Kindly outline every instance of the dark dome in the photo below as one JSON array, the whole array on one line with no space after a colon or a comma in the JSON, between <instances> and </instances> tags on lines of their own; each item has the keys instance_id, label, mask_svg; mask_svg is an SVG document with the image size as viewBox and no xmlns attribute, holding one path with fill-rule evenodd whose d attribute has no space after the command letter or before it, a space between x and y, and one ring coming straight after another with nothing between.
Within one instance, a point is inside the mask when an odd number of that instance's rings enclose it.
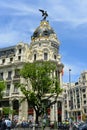
<instances>
[{"instance_id":1,"label":"dark dome","mask_svg":"<svg viewBox=\"0 0 87 130\"><path fill-rule=\"evenodd\" d=\"M38 26L37 28L34 32L32 36L32 39L35 38L43 37L48 36L49 38L50 34L55 34L54 30L53 30L51 26L50 28L49 22L45 21L41 21L39 28Z\"/></svg>"}]
</instances>

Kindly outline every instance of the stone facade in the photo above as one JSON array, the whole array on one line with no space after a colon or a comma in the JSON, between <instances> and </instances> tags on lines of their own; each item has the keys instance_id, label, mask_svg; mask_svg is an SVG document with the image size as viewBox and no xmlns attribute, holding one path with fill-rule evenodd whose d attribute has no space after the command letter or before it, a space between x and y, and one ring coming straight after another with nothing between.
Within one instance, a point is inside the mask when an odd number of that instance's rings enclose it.
<instances>
[{"instance_id":1,"label":"stone facade","mask_svg":"<svg viewBox=\"0 0 87 130\"><path fill-rule=\"evenodd\" d=\"M43 19L40 23L40 24L35 30L31 37L31 42L30 44L22 43L22 42L17 44L17 45L4 48L0 49L0 80L4 80L6 83L6 90L4 91L4 95L3 99L0 103L0 110L2 113L2 107L9 107L9 105L12 110L16 110L16 115L13 117L17 119L18 117L18 121L25 119L27 120L29 116L33 114L34 118L34 111L30 110L28 110L28 106L26 101L25 101L20 104L20 101L24 96L20 90L21 89L17 88L17 83L24 83L25 81L24 79L20 77L18 73L21 68L23 67L24 63L28 62L39 61L48 61L48 60L53 62L53 61L57 63L58 69L55 73L56 74L59 76L60 84L62 88L63 86L64 91L61 96L60 94L57 100L57 103L51 106L50 110L50 114L49 114L51 123L52 122L57 121L61 121L65 119L65 118L69 118L71 117L75 120L83 120L83 116L85 115L86 117L87 113L87 71L82 72L79 79L76 83L63 83L62 80L62 70L64 66L63 65L61 62L61 56L59 53L59 49L60 43L53 29L50 25L48 21L44 20ZM12 120L13 116L13 115L11 114L9 115ZM31 85L32 84L28 83L29 87L31 87ZM50 100L54 100L53 98Z\"/></svg>"},{"instance_id":2,"label":"stone facade","mask_svg":"<svg viewBox=\"0 0 87 130\"><path fill-rule=\"evenodd\" d=\"M59 53L59 49L60 43L58 39L57 38L56 34L50 25L48 21L45 20L41 21L39 28L38 26L31 37L31 42L29 45L25 43L18 43L17 45L1 49L0 50L0 79L6 81L6 89L4 93L4 99L0 105L1 108L2 106L6 107L10 106L10 108L16 110L16 115L13 117L16 118L18 114L18 121L20 121L24 119L26 120L28 119L28 115L31 112L28 113L28 106L26 101L21 104L20 103L20 98L21 100L24 96L20 90L21 89L17 88L17 85L20 81L20 83L25 82L25 80L19 76L18 71L23 67L24 63L28 62L39 61L53 61L57 63L58 69L55 73L56 74L60 77L59 78L61 86L62 88L62 70L64 66L61 62L61 56ZM64 118L64 109L63 96L61 95L59 95L58 102L51 107L50 110L50 120L54 122L55 121L53 120L58 121L58 116L59 114L62 121ZM60 104L60 108L62 109L59 111L63 113L58 114L58 104ZM10 117L13 118L11 113ZM29 86L30 87L31 87L30 83ZM53 98L52 100L54 100Z\"/></svg>"},{"instance_id":3,"label":"stone facade","mask_svg":"<svg viewBox=\"0 0 87 130\"><path fill-rule=\"evenodd\" d=\"M69 83L67 84L62 85L64 86L64 103L65 101L64 105L65 103L64 108L65 108L64 112L65 114L63 115L67 118L68 118L72 117L75 121L84 120L87 115L87 71L83 71L85 72L82 72L77 82L75 83L71 83L71 86Z\"/></svg>"}]
</instances>

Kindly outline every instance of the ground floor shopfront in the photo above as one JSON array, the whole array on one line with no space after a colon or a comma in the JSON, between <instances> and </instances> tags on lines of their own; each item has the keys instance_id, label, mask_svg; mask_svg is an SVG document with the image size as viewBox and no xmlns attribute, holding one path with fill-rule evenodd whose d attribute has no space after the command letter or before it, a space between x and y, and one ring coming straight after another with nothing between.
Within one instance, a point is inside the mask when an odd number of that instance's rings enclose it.
<instances>
[{"instance_id":1,"label":"ground floor shopfront","mask_svg":"<svg viewBox=\"0 0 87 130\"><path fill-rule=\"evenodd\" d=\"M20 104L20 99L18 98L19 99L15 98L17 99L10 100L7 106L4 107L10 107L11 110L15 112L11 113L9 113L9 117L14 120L18 120L16 121L21 122L23 120L29 121L30 120L33 122L35 122L35 113L33 108L28 106L26 101L25 101L21 103ZM53 121L60 122L64 120L64 111L63 102L60 100L58 100L57 103L53 104L53 105L45 111L47 112L43 114L46 114L46 118L49 118L50 122L54 123L52 122L55 122ZM0 112L4 115L6 114L3 112ZM0 110L2 111L2 109Z\"/></svg>"}]
</instances>

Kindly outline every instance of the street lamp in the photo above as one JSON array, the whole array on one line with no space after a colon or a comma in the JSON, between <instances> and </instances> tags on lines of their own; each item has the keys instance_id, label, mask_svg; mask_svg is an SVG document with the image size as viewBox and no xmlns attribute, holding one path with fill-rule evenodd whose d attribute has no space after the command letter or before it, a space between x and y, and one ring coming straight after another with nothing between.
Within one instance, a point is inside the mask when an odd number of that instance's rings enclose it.
<instances>
[{"instance_id":1,"label":"street lamp","mask_svg":"<svg viewBox=\"0 0 87 130\"><path fill-rule=\"evenodd\" d=\"M71 110L71 114L70 114L72 118L72 114L73 104L72 92L71 85L71 69L69 69L69 84L70 96L70 104Z\"/></svg>"}]
</instances>

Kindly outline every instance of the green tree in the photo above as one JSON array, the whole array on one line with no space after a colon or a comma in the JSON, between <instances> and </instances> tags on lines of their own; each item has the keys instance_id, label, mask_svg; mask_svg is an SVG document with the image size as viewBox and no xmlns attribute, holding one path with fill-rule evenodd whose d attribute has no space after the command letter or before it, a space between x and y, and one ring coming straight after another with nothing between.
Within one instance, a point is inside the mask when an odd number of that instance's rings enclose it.
<instances>
[{"instance_id":1,"label":"green tree","mask_svg":"<svg viewBox=\"0 0 87 130\"><path fill-rule=\"evenodd\" d=\"M3 91L4 91L6 86L4 81L0 81L0 101L3 97L3 93L4 95Z\"/></svg>"},{"instance_id":2,"label":"green tree","mask_svg":"<svg viewBox=\"0 0 87 130\"><path fill-rule=\"evenodd\" d=\"M21 69L20 73L22 77L26 79L26 84L21 84L20 86L21 90L25 96L26 97L22 100L27 99L29 105L30 104L32 106L36 113L36 123L38 123L38 117L42 114L44 114L44 106L45 106L45 110L46 109L56 102L58 96L62 91L61 87L60 89L60 84L58 79L59 78L54 76L55 69L57 69L57 67L55 63L53 62L45 61L47 62L37 62L39 61L32 63L26 63L22 69ZM45 103L52 97L56 98L55 99L52 103L51 101L50 103L45 105ZM28 81L30 81L31 85L32 86L28 86ZM49 96L45 96L48 94L49 94ZM28 87L25 87L26 86Z\"/></svg>"},{"instance_id":3,"label":"green tree","mask_svg":"<svg viewBox=\"0 0 87 130\"><path fill-rule=\"evenodd\" d=\"M10 107L3 107L3 111L5 115L7 115L11 114L16 113L14 109L13 111Z\"/></svg>"},{"instance_id":4,"label":"green tree","mask_svg":"<svg viewBox=\"0 0 87 130\"><path fill-rule=\"evenodd\" d=\"M4 96L4 91L6 86L5 82L0 80L0 104L2 104L3 94ZM0 116L2 116L2 112L0 112Z\"/></svg>"}]
</instances>

